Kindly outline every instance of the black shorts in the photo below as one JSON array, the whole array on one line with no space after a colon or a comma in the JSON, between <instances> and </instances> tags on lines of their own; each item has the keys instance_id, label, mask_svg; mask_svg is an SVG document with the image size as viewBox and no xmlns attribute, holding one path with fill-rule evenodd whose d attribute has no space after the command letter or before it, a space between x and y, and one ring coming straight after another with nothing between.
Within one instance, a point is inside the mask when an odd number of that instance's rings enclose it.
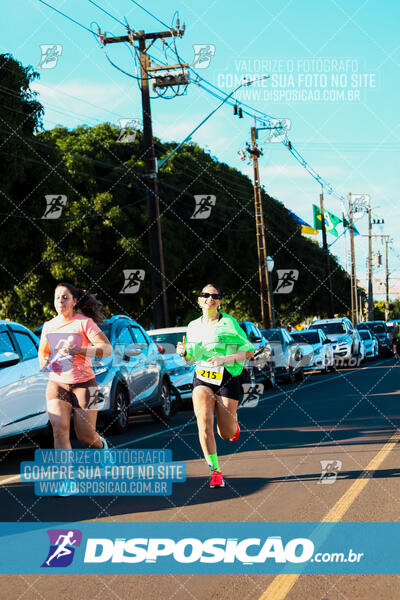
<instances>
[{"instance_id":1,"label":"black shorts","mask_svg":"<svg viewBox=\"0 0 400 600\"><path fill-rule=\"evenodd\" d=\"M58 399L68 403L74 408L90 410L88 409L97 409L98 397L98 388L96 379L92 378L91 380L85 382L70 384L49 380L47 387L46 396L47 401Z\"/></svg>"},{"instance_id":2,"label":"black shorts","mask_svg":"<svg viewBox=\"0 0 400 600\"><path fill-rule=\"evenodd\" d=\"M198 386L205 386L209 388L213 391L215 395L225 397L236 400L239 402L243 396L243 392L241 375L236 376L232 376L225 368L224 370L221 385L217 385L203 381L194 376L193 385L193 389Z\"/></svg>"}]
</instances>

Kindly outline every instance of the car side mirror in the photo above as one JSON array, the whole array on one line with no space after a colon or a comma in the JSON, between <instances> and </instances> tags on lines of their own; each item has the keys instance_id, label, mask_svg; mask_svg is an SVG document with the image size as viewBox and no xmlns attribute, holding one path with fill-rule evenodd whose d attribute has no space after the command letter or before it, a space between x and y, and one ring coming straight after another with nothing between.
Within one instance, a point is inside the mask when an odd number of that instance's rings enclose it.
<instances>
[{"instance_id":1,"label":"car side mirror","mask_svg":"<svg viewBox=\"0 0 400 600\"><path fill-rule=\"evenodd\" d=\"M263 340L261 339L263 338L255 336L251 336L251 338L250 338L253 343L259 343Z\"/></svg>"},{"instance_id":2,"label":"car side mirror","mask_svg":"<svg viewBox=\"0 0 400 600\"><path fill-rule=\"evenodd\" d=\"M137 344L129 344L125 347L124 352L124 359L127 358L132 358L130 357L138 356L142 352L140 348L137 347Z\"/></svg>"},{"instance_id":3,"label":"car side mirror","mask_svg":"<svg viewBox=\"0 0 400 600\"><path fill-rule=\"evenodd\" d=\"M326 344L331 343L331 340L329 339L325 339L323 342L323 344Z\"/></svg>"},{"instance_id":4,"label":"car side mirror","mask_svg":"<svg viewBox=\"0 0 400 600\"><path fill-rule=\"evenodd\" d=\"M20 361L20 359L19 355L14 352L3 352L0 356L0 368L3 368L15 365L16 364Z\"/></svg>"}]
</instances>

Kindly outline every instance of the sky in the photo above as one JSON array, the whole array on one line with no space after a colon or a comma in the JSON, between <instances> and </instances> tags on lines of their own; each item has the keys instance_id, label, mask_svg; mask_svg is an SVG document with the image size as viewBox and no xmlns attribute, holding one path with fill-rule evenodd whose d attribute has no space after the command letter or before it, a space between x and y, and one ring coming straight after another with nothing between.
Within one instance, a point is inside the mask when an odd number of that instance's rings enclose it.
<instances>
[{"instance_id":1,"label":"sky","mask_svg":"<svg viewBox=\"0 0 400 600\"><path fill-rule=\"evenodd\" d=\"M179 0L175 3L156 0L141 3L130 0L98 0L97 6L90 0L45 0L92 31L99 29L109 35L125 35L125 17L131 28L148 32L163 31L174 23L178 13L181 25L185 23L184 36L175 42L181 59L193 66L199 75L228 94L246 78L271 76L237 91L236 100L277 119L285 119L288 138L315 171L331 184L337 194L347 199L349 193L370 196L373 219L384 219L384 225L373 225L373 235L390 235L393 240L389 256L392 299L400 295L400 247L396 236L400 223L396 203L400 133L398 116L400 49L398 41L399 3L395 0L292 0L249 0L246 5L240 1ZM7 22L16 26L3 28L0 48L24 64L39 67L40 79L34 86L45 109L45 129L60 124L71 128L83 124L92 125L106 121L118 124L120 119L141 119L141 99L137 81L112 66L94 36L38 0L6 0ZM264 153L260 160L261 183L269 194L312 225L312 203L318 203L321 187L293 157L284 145L260 131L259 144ZM152 100L153 131L161 140L181 142L220 102L196 84L191 82L185 95L169 99L156 98ZM238 118L226 102L191 138L222 161L252 177L252 166L239 158L238 152L250 141L250 129L255 123L250 117ZM362 284L367 276L367 217L359 212L357 226L361 235L356 237L357 277ZM136 73L131 49L121 44L107 45L107 53L113 62L132 76ZM384 247L379 237L373 239L373 248L383 254L382 267L375 270L375 299L384 299L384 288L378 284L384 277ZM172 47L164 52L159 40L149 52L155 61L176 62ZM345 267L344 235L337 239L328 234L331 251ZM341 217L343 208L339 198L324 191L325 209ZM44 45L56 46L57 57L53 62L40 64ZM198 61L202 47L208 50L208 60ZM99 6L113 15L115 19L100 10Z\"/></svg>"}]
</instances>

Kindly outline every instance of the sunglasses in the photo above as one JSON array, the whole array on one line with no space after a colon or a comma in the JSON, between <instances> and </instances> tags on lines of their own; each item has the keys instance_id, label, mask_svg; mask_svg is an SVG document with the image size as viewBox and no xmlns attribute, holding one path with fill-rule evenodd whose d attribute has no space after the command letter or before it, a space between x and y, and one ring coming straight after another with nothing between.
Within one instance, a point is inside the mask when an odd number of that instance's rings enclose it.
<instances>
[{"instance_id":1,"label":"sunglasses","mask_svg":"<svg viewBox=\"0 0 400 600\"><path fill-rule=\"evenodd\" d=\"M222 299L222 298L221 294L209 293L201 293L200 292L199 297L203 298L207 298L211 297L215 300Z\"/></svg>"}]
</instances>

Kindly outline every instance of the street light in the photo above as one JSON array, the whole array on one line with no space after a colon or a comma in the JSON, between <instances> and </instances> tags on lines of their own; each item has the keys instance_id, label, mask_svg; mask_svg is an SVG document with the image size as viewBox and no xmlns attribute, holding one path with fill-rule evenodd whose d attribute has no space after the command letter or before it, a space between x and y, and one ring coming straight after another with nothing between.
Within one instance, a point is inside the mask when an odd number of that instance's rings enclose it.
<instances>
[{"instance_id":1,"label":"street light","mask_svg":"<svg viewBox=\"0 0 400 600\"><path fill-rule=\"evenodd\" d=\"M275 314L273 297L272 280L271 274L273 270L274 266L274 260L271 256L267 256L267 267L269 283L269 297L268 301L269 301L271 308L272 322L271 324L272 328L275 328Z\"/></svg>"},{"instance_id":2,"label":"street light","mask_svg":"<svg viewBox=\"0 0 400 600\"><path fill-rule=\"evenodd\" d=\"M238 86L228 95L223 99L221 103L206 116L186 137L167 157L160 161L157 161L157 169L159 169L183 144L189 141L194 133L216 112L222 107L224 103L236 93L241 87L248 86L257 81L266 79L270 77L269 75L265 75L257 78L246 80Z\"/></svg>"}]
</instances>

